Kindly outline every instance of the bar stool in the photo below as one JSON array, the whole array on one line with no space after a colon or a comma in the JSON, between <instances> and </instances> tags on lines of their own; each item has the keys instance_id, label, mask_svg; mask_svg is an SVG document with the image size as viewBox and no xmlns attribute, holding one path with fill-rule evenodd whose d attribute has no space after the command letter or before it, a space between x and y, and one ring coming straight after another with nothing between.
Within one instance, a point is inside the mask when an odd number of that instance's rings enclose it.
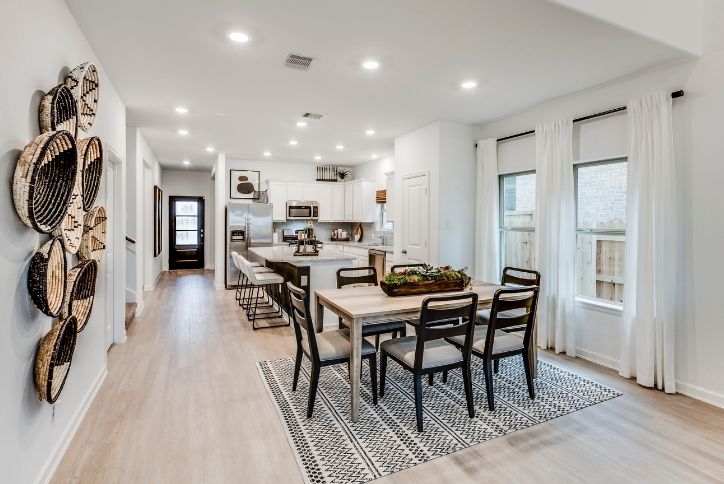
<instances>
[{"instance_id":1,"label":"bar stool","mask_svg":"<svg viewBox=\"0 0 724 484\"><path fill-rule=\"evenodd\" d=\"M239 253L232 250L231 254L234 265L239 270L239 274L237 282L235 298L242 307L246 308L246 304L243 304L244 299L243 297L246 290L250 286L244 270L243 269L239 258L241 257ZM261 266L259 263L248 261L255 273L271 273L274 271L270 268Z\"/></svg>"},{"instance_id":2,"label":"bar stool","mask_svg":"<svg viewBox=\"0 0 724 484\"><path fill-rule=\"evenodd\" d=\"M284 283L284 278L280 275L273 272L262 272L256 273L248 260L239 254L238 259L250 286L245 308L247 317L252 323L252 328L255 330L262 328L256 325L257 319L270 319L282 317L281 296L281 288ZM280 324L263 327L266 328L284 326L290 326L289 322L284 319L284 324ZM259 301L267 299L260 307ZM276 306L275 300L274 296L276 296Z\"/></svg>"}]
</instances>

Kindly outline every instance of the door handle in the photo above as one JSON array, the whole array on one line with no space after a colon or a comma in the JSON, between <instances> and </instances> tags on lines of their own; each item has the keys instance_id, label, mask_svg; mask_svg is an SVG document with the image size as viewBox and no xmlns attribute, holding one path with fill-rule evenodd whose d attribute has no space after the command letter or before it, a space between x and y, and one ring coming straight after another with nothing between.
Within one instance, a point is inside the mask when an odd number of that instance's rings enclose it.
<instances>
[{"instance_id":1,"label":"door handle","mask_svg":"<svg viewBox=\"0 0 724 484\"><path fill-rule=\"evenodd\" d=\"M400 252L404 255L408 254L407 253L407 250L405 249L404 249Z\"/></svg>"}]
</instances>

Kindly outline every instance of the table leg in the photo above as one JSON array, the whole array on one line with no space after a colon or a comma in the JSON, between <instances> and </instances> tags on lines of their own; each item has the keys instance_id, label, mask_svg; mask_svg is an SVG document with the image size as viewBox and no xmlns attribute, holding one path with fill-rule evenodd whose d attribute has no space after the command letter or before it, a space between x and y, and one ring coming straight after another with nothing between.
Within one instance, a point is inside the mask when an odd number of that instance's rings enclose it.
<instances>
[{"instance_id":1,"label":"table leg","mask_svg":"<svg viewBox=\"0 0 724 484\"><path fill-rule=\"evenodd\" d=\"M350 326L350 342L351 346L350 367L350 383L351 393L350 397L351 405L351 418L352 422L357 422L359 418L360 379L362 360L361 362L362 342L362 325L360 320L352 320Z\"/></svg>"},{"instance_id":2,"label":"table leg","mask_svg":"<svg viewBox=\"0 0 724 484\"><path fill-rule=\"evenodd\" d=\"M315 314L314 325L316 333L322 332L323 326L324 311L324 307L316 296L313 296L315 300Z\"/></svg>"}]
</instances>

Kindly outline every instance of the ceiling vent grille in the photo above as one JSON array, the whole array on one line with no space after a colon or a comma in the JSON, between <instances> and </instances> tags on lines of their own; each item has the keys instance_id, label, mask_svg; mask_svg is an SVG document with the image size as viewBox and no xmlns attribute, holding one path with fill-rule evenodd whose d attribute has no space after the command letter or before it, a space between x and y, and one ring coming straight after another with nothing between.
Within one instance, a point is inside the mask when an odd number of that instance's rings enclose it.
<instances>
[{"instance_id":1,"label":"ceiling vent grille","mask_svg":"<svg viewBox=\"0 0 724 484\"><path fill-rule=\"evenodd\" d=\"M313 58L289 53L284 62L284 66L300 70L308 71L313 60Z\"/></svg>"},{"instance_id":2,"label":"ceiling vent grille","mask_svg":"<svg viewBox=\"0 0 724 484\"><path fill-rule=\"evenodd\" d=\"M325 115L321 114L307 112L302 114L302 117L305 118L313 119L318 120L323 118L324 116Z\"/></svg>"}]
</instances>

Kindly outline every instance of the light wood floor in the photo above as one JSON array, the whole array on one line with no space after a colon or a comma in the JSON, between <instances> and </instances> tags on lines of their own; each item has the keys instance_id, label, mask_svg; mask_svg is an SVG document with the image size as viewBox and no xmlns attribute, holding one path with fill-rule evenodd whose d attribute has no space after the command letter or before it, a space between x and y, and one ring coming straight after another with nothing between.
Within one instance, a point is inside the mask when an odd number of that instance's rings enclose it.
<instances>
[{"instance_id":1,"label":"light wood floor","mask_svg":"<svg viewBox=\"0 0 724 484\"><path fill-rule=\"evenodd\" d=\"M278 417L254 365L259 360L293 355L293 332L290 328L253 331L234 302L233 291L214 291L211 272L184 271L164 274L155 292L146 294L146 309L130 328L127 343L110 348L108 376L73 440L54 477L53 483L301 483L301 477ZM541 358L624 392L623 396L551 421L489 441L376 481L380 483L581 482L713 482L724 479L724 411L681 395L668 395L639 387L608 370L586 362L542 353Z\"/></svg>"}]
</instances>

